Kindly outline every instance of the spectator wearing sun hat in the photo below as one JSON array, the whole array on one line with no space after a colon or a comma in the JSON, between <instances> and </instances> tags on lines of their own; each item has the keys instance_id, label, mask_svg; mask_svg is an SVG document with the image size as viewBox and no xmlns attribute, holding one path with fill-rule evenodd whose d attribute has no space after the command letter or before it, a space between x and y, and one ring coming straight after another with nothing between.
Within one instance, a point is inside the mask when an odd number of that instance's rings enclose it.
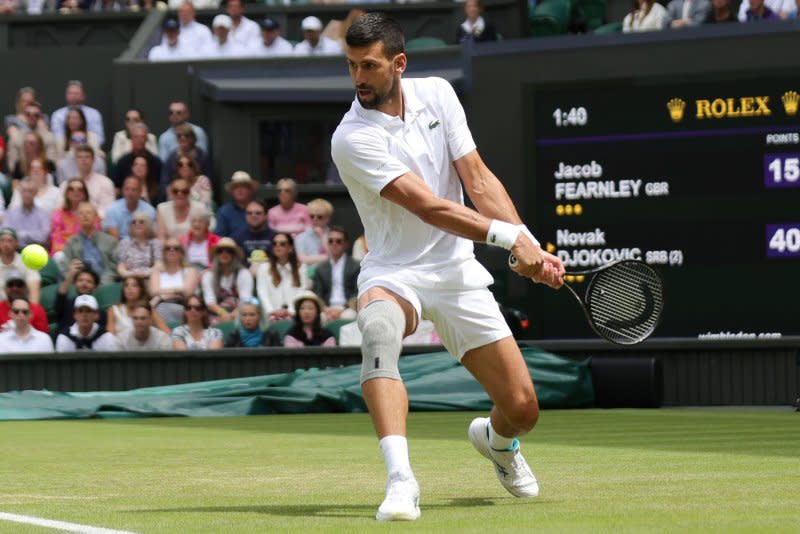
<instances>
[{"instance_id":1,"label":"spectator wearing sun hat","mask_svg":"<svg viewBox=\"0 0 800 534\"><path fill-rule=\"evenodd\" d=\"M240 302L253 298L254 284L253 276L243 264L244 256L241 249L231 237L224 237L219 240L214 248L211 268L204 272L201 281L204 302L210 313L212 323L234 320L237 316Z\"/></svg>"},{"instance_id":2,"label":"spectator wearing sun hat","mask_svg":"<svg viewBox=\"0 0 800 534\"><path fill-rule=\"evenodd\" d=\"M294 55L299 56L313 56L336 55L343 55L343 50L338 42L322 35L323 26L321 20L314 16L308 16L302 20L301 27L303 32L304 40L294 47Z\"/></svg>"},{"instance_id":3,"label":"spectator wearing sun hat","mask_svg":"<svg viewBox=\"0 0 800 534\"><path fill-rule=\"evenodd\" d=\"M251 178L250 174L240 170L233 173L230 182L225 185L226 189L230 192L231 200L220 207L217 213L217 223L215 229L215 233L221 236L226 236L231 237L236 230L246 227L246 210L247 206L254 197L259 184Z\"/></svg>"},{"instance_id":4,"label":"spectator wearing sun hat","mask_svg":"<svg viewBox=\"0 0 800 534\"><path fill-rule=\"evenodd\" d=\"M99 317L99 308L97 300L91 295L83 294L76 297L74 304L74 315L75 323L65 332L60 333L56 340L56 352L72 352L80 350L107 351L116 351L120 349L116 338L103 327L96 322Z\"/></svg>"}]
</instances>

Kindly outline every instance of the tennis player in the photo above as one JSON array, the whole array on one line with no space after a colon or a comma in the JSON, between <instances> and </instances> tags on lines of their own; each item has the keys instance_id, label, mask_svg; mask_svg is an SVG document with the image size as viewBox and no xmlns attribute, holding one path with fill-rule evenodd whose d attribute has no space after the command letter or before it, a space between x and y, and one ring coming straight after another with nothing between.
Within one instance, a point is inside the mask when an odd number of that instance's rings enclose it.
<instances>
[{"instance_id":1,"label":"tennis player","mask_svg":"<svg viewBox=\"0 0 800 534\"><path fill-rule=\"evenodd\" d=\"M419 488L410 465L406 432L409 399L397 367L403 337L414 332L421 318L431 319L446 348L477 378L495 404L489 417L474 419L467 434L476 449L493 463L501 484L516 497L535 497L539 492L537 481L521 453L517 437L533 429L539 414L535 390L522 355L489 289L493 277L474 257L473 242L484 242L512 251L520 261L514 268L520 274L555 288L561 287L564 268L558 258L545 252L521 221L503 185L486 166L476 150L462 106L450 85L443 78L401 79L407 65L402 29L384 14L372 12L359 17L346 32L346 58L357 96L332 137L332 157L361 217L369 250L360 267L358 324L363 336L361 385L388 471L386 495L375 516L379 520L413 520L419 518ZM462 183L477 211L463 205Z\"/></svg>"}]
</instances>

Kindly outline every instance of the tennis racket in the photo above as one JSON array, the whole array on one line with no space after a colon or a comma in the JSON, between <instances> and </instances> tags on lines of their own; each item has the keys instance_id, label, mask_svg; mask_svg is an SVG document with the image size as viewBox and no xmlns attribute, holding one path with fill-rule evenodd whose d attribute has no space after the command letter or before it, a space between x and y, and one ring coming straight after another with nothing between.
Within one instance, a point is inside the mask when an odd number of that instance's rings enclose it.
<instances>
[{"instance_id":1,"label":"tennis racket","mask_svg":"<svg viewBox=\"0 0 800 534\"><path fill-rule=\"evenodd\" d=\"M589 277L584 297L569 283L565 282L564 286L569 290L579 303L593 331L599 336L613 343L623 345L632 345L642 342L651 335L659 323L664 306L662 278L657 271L642 261L630 260L623 260L586 271L565 274L565 280L575 277ZM517 261L513 254L509 256L509 266L514 267Z\"/></svg>"}]
</instances>

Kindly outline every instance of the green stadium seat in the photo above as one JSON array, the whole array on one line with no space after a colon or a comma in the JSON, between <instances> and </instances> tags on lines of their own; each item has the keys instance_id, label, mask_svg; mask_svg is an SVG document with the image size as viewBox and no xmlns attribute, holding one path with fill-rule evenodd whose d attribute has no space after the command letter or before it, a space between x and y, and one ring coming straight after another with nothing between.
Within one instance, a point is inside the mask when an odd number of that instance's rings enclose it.
<instances>
[{"instance_id":1,"label":"green stadium seat","mask_svg":"<svg viewBox=\"0 0 800 534\"><path fill-rule=\"evenodd\" d=\"M121 299L122 283L120 282L114 282L116 283L107 284L98 286L94 291L94 295L98 302L98 306L102 309L106 309L115 304L119 303Z\"/></svg>"},{"instance_id":2,"label":"green stadium seat","mask_svg":"<svg viewBox=\"0 0 800 534\"><path fill-rule=\"evenodd\" d=\"M533 13L529 18L529 23L531 34L536 37L541 36L559 35L567 33L567 29L570 22L572 8L572 4L570 0L546 0L542 3L537 5Z\"/></svg>"},{"instance_id":3,"label":"green stadium seat","mask_svg":"<svg viewBox=\"0 0 800 534\"><path fill-rule=\"evenodd\" d=\"M280 338L281 342L288 331L294 324L294 320L284 320L280 321L270 322L268 329L277 332Z\"/></svg>"},{"instance_id":4,"label":"green stadium seat","mask_svg":"<svg viewBox=\"0 0 800 534\"><path fill-rule=\"evenodd\" d=\"M354 321L351 319L339 319L330 322L325 325L325 328L329 330L335 337L338 345L339 340L339 336L341 327Z\"/></svg>"},{"instance_id":5,"label":"green stadium seat","mask_svg":"<svg viewBox=\"0 0 800 534\"><path fill-rule=\"evenodd\" d=\"M417 50L439 48L448 46L447 44L442 38L422 36L420 37L413 38L407 41L405 45L406 50Z\"/></svg>"},{"instance_id":6,"label":"green stadium seat","mask_svg":"<svg viewBox=\"0 0 800 534\"><path fill-rule=\"evenodd\" d=\"M59 284L51 284L41 288L39 302L46 311L48 322L59 322L55 312L54 305ZM73 286L68 293L68 298L73 298L77 295Z\"/></svg>"},{"instance_id":7,"label":"green stadium seat","mask_svg":"<svg viewBox=\"0 0 800 534\"><path fill-rule=\"evenodd\" d=\"M43 287L54 284L58 283L60 275L57 264L51 256L46 265L39 271L41 278L41 287Z\"/></svg>"},{"instance_id":8,"label":"green stadium seat","mask_svg":"<svg viewBox=\"0 0 800 534\"><path fill-rule=\"evenodd\" d=\"M613 23L608 23L600 26L594 29L594 33L598 34L619 33L622 31L622 22L611 22Z\"/></svg>"},{"instance_id":9,"label":"green stadium seat","mask_svg":"<svg viewBox=\"0 0 800 534\"><path fill-rule=\"evenodd\" d=\"M223 321L216 324L215 327L221 330L223 334L223 344L227 344L229 337L236 327L237 325L236 321Z\"/></svg>"},{"instance_id":10,"label":"green stadium seat","mask_svg":"<svg viewBox=\"0 0 800 534\"><path fill-rule=\"evenodd\" d=\"M576 6L586 23L586 31L592 31L601 26L605 23L605 18L607 6L606 0L577 0Z\"/></svg>"}]
</instances>

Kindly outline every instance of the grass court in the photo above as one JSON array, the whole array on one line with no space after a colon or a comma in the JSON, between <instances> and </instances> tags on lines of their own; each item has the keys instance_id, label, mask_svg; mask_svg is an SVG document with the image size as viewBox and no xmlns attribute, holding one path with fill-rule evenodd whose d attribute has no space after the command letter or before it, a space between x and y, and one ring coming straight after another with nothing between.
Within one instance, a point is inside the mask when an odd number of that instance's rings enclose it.
<instances>
[{"instance_id":1,"label":"grass court","mask_svg":"<svg viewBox=\"0 0 800 534\"><path fill-rule=\"evenodd\" d=\"M0 422L0 512L139 533L395 532L476 533L513 532L752 532L787 533L800 531L800 415L788 409L697 409L544 411L535 432L523 440L523 450L540 483L541 493L537 499L521 500L508 495L496 480L490 463L473 450L466 437L467 425L478 413L411 413L409 428L410 458L422 490L420 520L409 523L377 523L373 517L384 491L385 469L367 414L288 415L206 418L171 418L10 422ZM52 533L58 530L0 520L0 533Z\"/></svg>"}]
</instances>

